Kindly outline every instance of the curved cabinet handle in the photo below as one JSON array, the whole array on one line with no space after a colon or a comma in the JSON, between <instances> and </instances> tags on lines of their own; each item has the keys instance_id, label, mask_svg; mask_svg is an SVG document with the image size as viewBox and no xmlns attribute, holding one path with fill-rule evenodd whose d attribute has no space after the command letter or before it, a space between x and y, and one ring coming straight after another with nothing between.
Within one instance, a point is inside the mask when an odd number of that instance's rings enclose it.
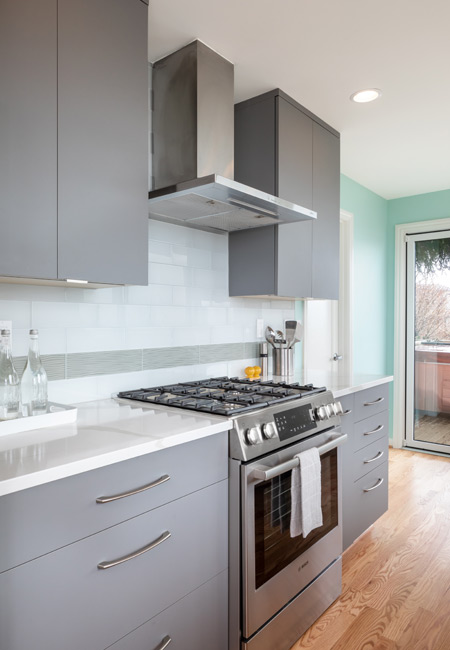
<instances>
[{"instance_id":1,"label":"curved cabinet handle","mask_svg":"<svg viewBox=\"0 0 450 650\"><path fill-rule=\"evenodd\" d=\"M160 485L170 479L170 475L163 475L158 479L149 484L139 488L134 489L134 490L119 494L110 496L102 496L97 498L96 502L101 504L103 503L107 503L126 497L134 495L152 488Z\"/></svg>"},{"instance_id":2,"label":"curved cabinet handle","mask_svg":"<svg viewBox=\"0 0 450 650\"><path fill-rule=\"evenodd\" d=\"M377 460L383 456L384 455L384 451L379 451L375 457L371 459L367 460L363 460L364 464L368 464L373 462Z\"/></svg>"},{"instance_id":3,"label":"curved cabinet handle","mask_svg":"<svg viewBox=\"0 0 450 650\"><path fill-rule=\"evenodd\" d=\"M381 402L384 401L385 398L383 397L381 397L377 399L376 400L364 403L364 406L368 406L376 404Z\"/></svg>"},{"instance_id":4,"label":"curved cabinet handle","mask_svg":"<svg viewBox=\"0 0 450 650\"><path fill-rule=\"evenodd\" d=\"M164 637L161 642L154 650L164 650L168 647L172 640L170 636L168 636L168 635Z\"/></svg>"},{"instance_id":5,"label":"curved cabinet handle","mask_svg":"<svg viewBox=\"0 0 450 650\"><path fill-rule=\"evenodd\" d=\"M97 569L108 569L118 565L135 558L151 550L171 537L171 533L168 531L166 531L158 538L146 546L132 553L122 557L115 560L102 562L97 565Z\"/></svg>"},{"instance_id":6,"label":"curved cabinet handle","mask_svg":"<svg viewBox=\"0 0 450 650\"><path fill-rule=\"evenodd\" d=\"M368 436L366 435L371 435L380 431L383 429L384 429L384 425L378 425L375 429L364 433L363 435Z\"/></svg>"},{"instance_id":7,"label":"curved cabinet handle","mask_svg":"<svg viewBox=\"0 0 450 650\"><path fill-rule=\"evenodd\" d=\"M372 487L363 489L364 492L369 492L376 489L381 486L381 485L384 481L384 478L379 478L376 484Z\"/></svg>"},{"instance_id":8,"label":"curved cabinet handle","mask_svg":"<svg viewBox=\"0 0 450 650\"><path fill-rule=\"evenodd\" d=\"M344 411L343 414L343 415L347 415L352 413L352 410L350 409L348 409Z\"/></svg>"}]
</instances>

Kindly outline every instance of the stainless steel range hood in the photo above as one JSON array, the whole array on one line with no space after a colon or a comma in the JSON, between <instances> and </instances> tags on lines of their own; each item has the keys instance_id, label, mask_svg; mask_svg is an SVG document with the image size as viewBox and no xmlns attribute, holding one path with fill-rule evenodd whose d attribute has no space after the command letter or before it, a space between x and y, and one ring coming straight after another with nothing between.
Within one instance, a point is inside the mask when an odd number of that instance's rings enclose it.
<instances>
[{"instance_id":1,"label":"stainless steel range hood","mask_svg":"<svg viewBox=\"0 0 450 650\"><path fill-rule=\"evenodd\" d=\"M215 232L226 232L313 219L317 216L315 212L240 183L233 180L234 137L234 66L198 40L153 64L152 80L152 158L153 188L149 193L149 218Z\"/></svg>"}]
</instances>

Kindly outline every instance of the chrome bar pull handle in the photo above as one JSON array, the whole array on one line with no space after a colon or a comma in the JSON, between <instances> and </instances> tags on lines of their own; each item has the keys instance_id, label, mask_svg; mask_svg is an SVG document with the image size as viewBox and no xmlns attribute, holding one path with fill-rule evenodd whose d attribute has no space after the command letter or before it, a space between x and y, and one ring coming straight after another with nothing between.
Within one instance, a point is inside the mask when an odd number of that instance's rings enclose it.
<instances>
[{"instance_id":1,"label":"chrome bar pull handle","mask_svg":"<svg viewBox=\"0 0 450 650\"><path fill-rule=\"evenodd\" d=\"M376 404L384 401L385 398L383 397L379 397L379 398L373 401L371 401L364 403L364 406L368 406Z\"/></svg>"},{"instance_id":2,"label":"chrome bar pull handle","mask_svg":"<svg viewBox=\"0 0 450 650\"><path fill-rule=\"evenodd\" d=\"M384 455L384 451L379 451L377 455L373 458L368 460L363 460L364 464L368 464L377 460L383 456Z\"/></svg>"},{"instance_id":3,"label":"chrome bar pull handle","mask_svg":"<svg viewBox=\"0 0 450 650\"><path fill-rule=\"evenodd\" d=\"M298 458L293 458L289 460L273 467L261 466L254 469L251 474L253 478L265 481L269 480L299 466L299 462ZM347 439L347 434L340 434L336 435L332 435L329 441L317 447L320 455L322 455L336 448L344 443Z\"/></svg>"},{"instance_id":4,"label":"chrome bar pull handle","mask_svg":"<svg viewBox=\"0 0 450 650\"><path fill-rule=\"evenodd\" d=\"M384 481L384 478L379 478L376 484L372 487L363 489L364 492L369 492L376 489L381 486L381 485Z\"/></svg>"},{"instance_id":5,"label":"chrome bar pull handle","mask_svg":"<svg viewBox=\"0 0 450 650\"><path fill-rule=\"evenodd\" d=\"M366 435L371 435L380 431L383 429L384 429L384 425L378 425L375 429L364 433L363 435L368 436Z\"/></svg>"},{"instance_id":6,"label":"chrome bar pull handle","mask_svg":"<svg viewBox=\"0 0 450 650\"><path fill-rule=\"evenodd\" d=\"M168 636L168 635L164 637L161 642L154 650L164 650L168 647L172 640L170 636Z\"/></svg>"},{"instance_id":7,"label":"chrome bar pull handle","mask_svg":"<svg viewBox=\"0 0 450 650\"><path fill-rule=\"evenodd\" d=\"M112 561L105 561L98 564L97 567L99 569L108 569L118 565L135 558L153 549L171 537L171 533L168 531L166 531L158 538L149 544L142 548L132 553Z\"/></svg>"},{"instance_id":8,"label":"chrome bar pull handle","mask_svg":"<svg viewBox=\"0 0 450 650\"><path fill-rule=\"evenodd\" d=\"M137 494L158 486L169 480L170 476L166 474L151 483L136 489L126 492L115 495L97 497L96 502L101 504L110 502L115 501L119 499Z\"/></svg>"}]
</instances>

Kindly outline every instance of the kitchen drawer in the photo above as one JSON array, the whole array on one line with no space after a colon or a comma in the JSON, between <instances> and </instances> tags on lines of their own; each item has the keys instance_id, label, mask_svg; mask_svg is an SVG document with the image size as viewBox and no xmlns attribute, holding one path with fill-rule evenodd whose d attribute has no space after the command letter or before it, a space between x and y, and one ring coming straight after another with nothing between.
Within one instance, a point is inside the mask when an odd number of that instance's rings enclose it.
<instances>
[{"instance_id":1,"label":"kitchen drawer","mask_svg":"<svg viewBox=\"0 0 450 650\"><path fill-rule=\"evenodd\" d=\"M354 421L357 422L374 414L389 409L389 382L378 386L361 391L356 392L354 395Z\"/></svg>"},{"instance_id":2,"label":"kitchen drawer","mask_svg":"<svg viewBox=\"0 0 450 650\"><path fill-rule=\"evenodd\" d=\"M344 505L343 540L343 547L346 548L382 515L388 509L388 462L386 461L363 477L354 483L354 488L351 493L345 496L346 502Z\"/></svg>"},{"instance_id":3,"label":"kitchen drawer","mask_svg":"<svg viewBox=\"0 0 450 650\"><path fill-rule=\"evenodd\" d=\"M353 454L352 469L354 480L355 481L367 474L383 463L388 459L389 441L387 436L384 436L359 450Z\"/></svg>"},{"instance_id":4,"label":"kitchen drawer","mask_svg":"<svg viewBox=\"0 0 450 650\"><path fill-rule=\"evenodd\" d=\"M226 478L228 474L228 434L226 432L149 454L1 497L0 502L0 572L13 567L135 516ZM96 503L97 497L121 494L151 483L166 475L171 479L145 491L107 503Z\"/></svg>"},{"instance_id":5,"label":"kitchen drawer","mask_svg":"<svg viewBox=\"0 0 450 650\"><path fill-rule=\"evenodd\" d=\"M354 427L353 442L353 450L356 451L368 445L374 441L384 437L388 438L388 432L389 411L383 411L365 419L355 423Z\"/></svg>"},{"instance_id":6,"label":"kitchen drawer","mask_svg":"<svg viewBox=\"0 0 450 650\"><path fill-rule=\"evenodd\" d=\"M170 639L169 650L228 650L228 571L224 571L146 623L111 646L109 650L157 650L165 640Z\"/></svg>"},{"instance_id":7,"label":"kitchen drawer","mask_svg":"<svg viewBox=\"0 0 450 650\"><path fill-rule=\"evenodd\" d=\"M227 569L228 481L225 480L75 543L15 568L0 574L0 649L5 650L103 650L219 573ZM106 570L98 570L98 563L121 558L159 538L166 531L170 531L171 537L146 553Z\"/></svg>"}]
</instances>

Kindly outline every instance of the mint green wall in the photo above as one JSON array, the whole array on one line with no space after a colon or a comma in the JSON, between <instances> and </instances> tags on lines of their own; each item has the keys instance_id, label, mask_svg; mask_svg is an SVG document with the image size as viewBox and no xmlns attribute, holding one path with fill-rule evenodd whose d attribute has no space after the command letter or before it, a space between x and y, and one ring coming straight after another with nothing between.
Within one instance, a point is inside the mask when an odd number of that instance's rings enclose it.
<instances>
[{"instance_id":1,"label":"mint green wall","mask_svg":"<svg viewBox=\"0 0 450 650\"><path fill-rule=\"evenodd\" d=\"M354 216L354 286L353 349L355 373L372 374L382 374L386 372L386 354L387 282L387 245L388 201L347 177L341 174L341 209L351 212Z\"/></svg>"},{"instance_id":2,"label":"mint green wall","mask_svg":"<svg viewBox=\"0 0 450 650\"><path fill-rule=\"evenodd\" d=\"M388 201L388 218L387 241L388 269L387 298L387 330L386 369L389 374L393 373L394 341L394 298L395 276L395 226L399 224L445 218L450 218L450 190L436 192L412 196Z\"/></svg>"}]
</instances>

